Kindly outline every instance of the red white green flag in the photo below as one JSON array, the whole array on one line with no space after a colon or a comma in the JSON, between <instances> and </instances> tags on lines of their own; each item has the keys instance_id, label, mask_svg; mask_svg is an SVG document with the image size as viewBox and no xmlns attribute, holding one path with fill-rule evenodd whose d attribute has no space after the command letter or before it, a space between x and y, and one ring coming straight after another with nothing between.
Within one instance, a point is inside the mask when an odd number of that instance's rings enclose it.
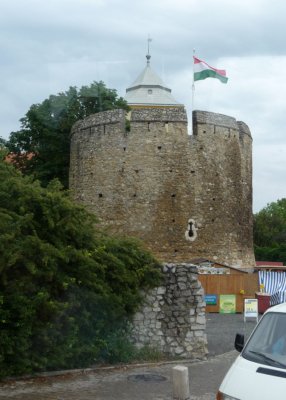
<instances>
[{"instance_id":1,"label":"red white green flag","mask_svg":"<svg viewBox=\"0 0 286 400\"><path fill-rule=\"evenodd\" d=\"M201 80L203 80L209 77L215 78L219 79L222 83L227 83L228 79L226 76L226 71L224 70L220 70L212 67L205 62L199 59L194 56L194 81Z\"/></svg>"}]
</instances>

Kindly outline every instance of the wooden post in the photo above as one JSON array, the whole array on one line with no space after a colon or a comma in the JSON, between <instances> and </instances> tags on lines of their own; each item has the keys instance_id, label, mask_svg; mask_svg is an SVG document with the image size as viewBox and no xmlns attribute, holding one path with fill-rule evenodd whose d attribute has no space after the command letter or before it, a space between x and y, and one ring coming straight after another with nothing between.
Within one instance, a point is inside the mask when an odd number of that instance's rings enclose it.
<instances>
[{"instance_id":1,"label":"wooden post","mask_svg":"<svg viewBox=\"0 0 286 400\"><path fill-rule=\"evenodd\" d=\"M172 373L173 379L173 399L176 400L186 400L190 399L189 382L188 372L188 368L187 367L178 365L178 366L173 367L173 375Z\"/></svg>"}]
</instances>

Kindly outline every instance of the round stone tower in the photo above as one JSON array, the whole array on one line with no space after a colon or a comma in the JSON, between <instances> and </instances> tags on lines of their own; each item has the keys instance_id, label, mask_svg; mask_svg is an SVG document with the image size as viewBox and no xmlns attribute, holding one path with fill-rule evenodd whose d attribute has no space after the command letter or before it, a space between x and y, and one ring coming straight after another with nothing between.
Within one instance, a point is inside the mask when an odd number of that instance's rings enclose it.
<instances>
[{"instance_id":1,"label":"round stone tower","mask_svg":"<svg viewBox=\"0 0 286 400\"><path fill-rule=\"evenodd\" d=\"M98 216L100 225L113 233L138 237L161 261L186 262L198 257L212 260L235 267L252 268L255 263L254 259L252 233L252 141L250 132L247 126L231 117L202 111L193 111L193 135L188 135L186 110L173 99L163 83L158 84L148 62L147 67L126 93L132 107L129 132L125 130L125 113L122 109L95 114L74 125L71 138L70 187L75 199L86 206Z\"/></svg>"}]
</instances>

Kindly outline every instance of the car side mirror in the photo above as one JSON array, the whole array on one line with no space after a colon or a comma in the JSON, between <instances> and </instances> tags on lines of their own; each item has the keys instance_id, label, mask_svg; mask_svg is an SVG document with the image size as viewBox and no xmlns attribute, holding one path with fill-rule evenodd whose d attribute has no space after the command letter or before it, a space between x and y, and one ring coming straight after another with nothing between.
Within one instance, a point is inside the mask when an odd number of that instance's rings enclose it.
<instances>
[{"instance_id":1,"label":"car side mirror","mask_svg":"<svg viewBox=\"0 0 286 400\"><path fill-rule=\"evenodd\" d=\"M237 333L235 339L235 341L234 345L235 349L239 352L241 352L244 346L244 334L241 334Z\"/></svg>"}]
</instances>

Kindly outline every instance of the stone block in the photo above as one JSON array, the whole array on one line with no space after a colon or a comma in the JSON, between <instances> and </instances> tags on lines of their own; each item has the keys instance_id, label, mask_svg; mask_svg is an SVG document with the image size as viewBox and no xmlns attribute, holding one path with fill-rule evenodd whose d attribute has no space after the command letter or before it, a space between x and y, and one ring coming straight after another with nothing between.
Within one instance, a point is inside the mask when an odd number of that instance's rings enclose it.
<instances>
[{"instance_id":1,"label":"stone block","mask_svg":"<svg viewBox=\"0 0 286 400\"><path fill-rule=\"evenodd\" d=\"M176 355L180 355L181 354L186 350L182 347L178 346L177 348L176 346L175 353Z\"/></svg>"},{"instance_id":2,"label":"stone block","mask_svg":"<svg viewBox=\"0 0 286 400\"><path fill-rule=\"evenodd\" d=\"M196 318L196 323L201 325L205 325L206 324L206 320L205 316L198 315Z\"/></svg>"},{"instance_id":3,"label":"stone block","mask_svg":"<svg viewBox=\"0 0 286 400\"><path fill-rule=\"evenodd\" d=\"M162 295L166 293L166 287L158 287L157 292L158 295Z\"/></svg>"}]
</instances>

